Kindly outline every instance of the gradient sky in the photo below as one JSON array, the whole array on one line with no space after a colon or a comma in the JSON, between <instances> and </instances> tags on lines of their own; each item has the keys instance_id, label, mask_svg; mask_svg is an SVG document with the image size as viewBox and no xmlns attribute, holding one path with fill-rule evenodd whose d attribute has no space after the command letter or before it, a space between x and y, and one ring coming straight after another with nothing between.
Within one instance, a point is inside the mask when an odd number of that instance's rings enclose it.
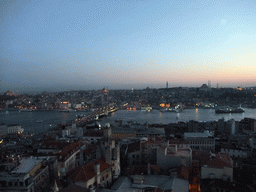
<instances>
[{"instance_id":1,"label":"gradient sky","mask_svg":"<svg viewBox=\"0 0 256 192\"><path fill-rule=\"evenodd\" d=\"M256 2L252 0L179 0L68 0L49 0L45 1L29 0L0 0L0 65L1 91L11 90L24 91L52 91L84 89L99 89L105 87L112 89L127 88L164 87L166 82L169 81L169 87L178 86L200 86L210 80L214 88L218 82L222 87L255 86L256 80Z\"/></svg>"}]
</instances>

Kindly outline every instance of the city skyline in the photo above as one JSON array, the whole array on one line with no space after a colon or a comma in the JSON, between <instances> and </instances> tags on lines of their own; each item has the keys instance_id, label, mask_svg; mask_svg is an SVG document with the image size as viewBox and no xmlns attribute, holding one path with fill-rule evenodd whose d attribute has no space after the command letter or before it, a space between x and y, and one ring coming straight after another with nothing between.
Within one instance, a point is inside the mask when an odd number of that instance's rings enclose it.
<instances>
[{"instance_id":1,"label":"city skyline","mask_svg":"<svg viewBox=\"0 0 256 192\"><path fill-rule=\"evenodd\" d=\"M105 87L112 89L140 89L148 87L157 88L165 87L165 82L169 81L169 87L198 87L210 80L212 87L216 87L217 83L222 87L254 87L256 82L255 74L256 70L255 52L256 34L256 28L254 24L256 4L249 0L245 1L236 0L219 2L211 1L155 1L151 0L125 1L49 1L33 2L26 1L2 1L0 5L1 15L0 32L1 92L9 90L24 92L37 91L58 91L99 89Z\"/></svg>"}]
</instances>

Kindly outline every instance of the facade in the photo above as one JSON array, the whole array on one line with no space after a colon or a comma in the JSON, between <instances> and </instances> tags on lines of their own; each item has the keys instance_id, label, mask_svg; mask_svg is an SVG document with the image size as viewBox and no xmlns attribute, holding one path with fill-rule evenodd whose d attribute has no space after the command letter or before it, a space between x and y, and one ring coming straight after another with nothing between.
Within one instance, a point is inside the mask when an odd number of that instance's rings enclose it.
<instances>
[{"instance_id":1,"label":"facade","mask_svg":"<svg viewBox=\"0 0 256 192\"><path fill-rule=\"evenodd\" d=\"M3 191L14 191L21 192L19 191L34 192L39 192L43 191L48 187L49 183L49 170L48 166L44 164L44 161L39 159L35 159L31 157L32 158L23 159L17 167L10 172L1 172L0 183L1 183L0 190Z\"/></svg>"},{"instance_id":2,"label":"facade","mask_svg":"<svg viewBox=\"0 0 256 192\"><path fill-rule=\"evenodd\" d=\"M225 132L229 135L235 135L236 129L236 124L234 119L230 119L232 120L228 120L226 123L226 126L224 130L224 132Z\"/></svg>"},{"instance_id":3,"label":"facade","mask_svg":"<svg viewBox=\"0 0 256 192\"><path fill-rule=\"evenodd\" d=\"M216 158L212 160L210 160L207 164L202 166L201 169L201 179L220 179L233 182L233 163L228 154L220 153L221 154L217 154Z\"/></svg>"},{"instance_id":4,"label":"facade","mask_svg":"<svg viewBox=\"0 0 256 192\"><path fill-rule=\"evenodd\" d=\"M4 136L8 134L8 129L6 124L2 123L0 125L0 137Z\"/></svg>"},{"instance_id":5,"label":"facade","mask_svg":"<svg viewBox=\"0 0 256 192\"><path fill-rule=\"evenodd\" d=\"M256 132L256 120L254 119L249 118L245 118L239 122L239 129L242 130L249 130L253 132Z\"/></svg>"},{"instance_id":6,"label":"facade","mask_svg":"<svg viewBox=\"0 0 256 192\"><path fill-rule=\"evenodd\" d=\"M21 191L26 192L34 192L34 183L32 177L30 177L29 173L19 174L10 174L6 172L1 172L0 183L1 183L0 187L0 191L5 192L14 191L12 192L17 192Z\"/></svg>"},{"instance_id":7,"label":"facade","mask_svg":"<svg viewBox=\"0 0 256 192\"><path fill-rule=\"evenodd\" d=\"M139 140L138 142L130 143L127 148L127 153L126 151L128 163L129 166L134 165L140 165L142 160L142 150L141 143Z\"/></svg>"},{"instance_id":8,"label":"facade","mask_svg":"<svg viewBox=\"0 0 256 192\"><path fill-rule=\"evenodd\" d=\"M72 108L71 107L71 103L68 102L68 101L64 101L59 104L59 108L64 110Z\"/></svg>"},{"instance_id":9,"label":"facade","mask_svg":"<svg viewBox=\"0 0 256 192\"><path fill-rule=\"evenodd\" d=\"M106 161L105 162L110 165L111 165L112 169L112 176L116 178L121 174L120 161L120 150L119 145L115 143L116 142L112 140L110 141L105 141L102 147L104 157Z\"/></svg>"},{"instance_id":10,"label":"facade","mask_svg":"<svg viewBox=\"0 0 256 192\"><path fill-rule=\"evenodd\" d=\"M68 142L58 141L44 141L40 147L40 148L37 149L37 153L38 153L46 155L55 155L61 152L64 148L68 146L69 144Z\"/></svg>"},{"instance_id":11,"label":"facade","mask_svg":"<svg viewBox=\"0 0 256 192\"><path fill-rule=\"evenodd\" d=\"M144 126L143 128L139 127L139 125L136 125L132 126L132 124L130 128L120 128L112 129L112 136L110 137L117 139L122 139L132 137L156 137L160 136L163 137L165 136L165 132L164 129L158 128L146 128L145 125L142 126ZM137 126L137 128L135 127Z\"/></svg>"},{"instance_id":12,"label":"facade","mask_svg":"<svg viewBox=\"0 0 256 192\"><path fill-rule=\"evenodd\" d=\"M81 109L82 105L83 104L73 104L73 108L76 109Z\"/></svg>"},{"instance_id":13,"label":"facade","mask_svg":"<svg viewBox=\"0 0 256 192\"><path fill-rule=\"evenodd\" d=\"M248 154L247 150L237 149L239 148L235 149L237 148L232 148L226 147L228 148L221 148L221 152L223 153L227 153L228 154L232 157L238 157L247 158Z\"/></svg>"},{"instance_id":14,"label":"facade","mask_svg":"<svg viewBox=\"0 0 256 192\"><path fill-rule=\"evenodd\" d=\"M111 192L163 192L188 192L189 190L189 182L183 179L182 179L175 177L170 178L170 176L162 175L153 175L149 174L151 175L132 175L129 177L120 177L114 184L111 188ZM103 192L106 190L104 189L100 190L99 191L99 192Z\"/></svg>"},{"instance_id":15,"label":"facade","mask_svg":"<svg viewBox=\"0 0 256 192\"><path fill-rule=\"evenodd\" d=\"M101 186L109 186L112 182L113 179L112 174L112 166L102 160L97 160L85 165L83 165L83 166L73 170L68 173L68 178L69 182L74 182L75 185L86 188L87 189L94 189Z\"/></svg>"},{"instance_id":16,"label":"facade","mask_svg":"<svg viewBox=\"0 0 256 192\"><path fill-rule=\"evenodd\" d=\"M7 130L8 134L13 135L11 134L16 134L14 135L19 134L20 134L24 132L24 128L23 130L20 125L16 124L12 124L14 125L9 125L7 126Z\"/></svg>"},{"instance_id":17,"label":"facade","mask_svg":"<svg viewBox=\"0 0 256 192\"><path fill-rule=\"evenodd\" d=\"M84 147L83 143L79 142L73 142L67 146L59 153L58 160L58 176L61 177L65 176L67 172L68 172L73 169L77 167L79 163L80 153L80 149L83 145Z\"/></svg>"},{"instance_id":18,"label":"facade","mask_svg":"<svg viewBox=\"0 0 256 192\"><path fill-rule=\"evenodd\" d=\"M95 144L104 137L104 131L102 130L88 130L84 133L83 138L83 139L88 140L86 141L90 144Z\"/></svg>"},{"instance_id":19,"label":"facade","mask_svg":"<svg viewBox=\"0 0 256 192\"><path fill-rule=\"evenodd\" d=\"M207 131L203 133L184 133L184 138L189 144L192 150L193 149L201 149L207 151L215 151L215 140Z\"/></svg>"}]
</instances>

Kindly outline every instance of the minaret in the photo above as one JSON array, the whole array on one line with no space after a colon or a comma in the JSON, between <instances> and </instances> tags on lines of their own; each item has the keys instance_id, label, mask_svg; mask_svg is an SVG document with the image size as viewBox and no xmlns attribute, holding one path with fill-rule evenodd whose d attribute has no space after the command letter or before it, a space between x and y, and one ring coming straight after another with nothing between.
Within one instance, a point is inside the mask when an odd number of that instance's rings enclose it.
<instances>
[{"instance_id":1,"label":"minaret","mask_svg":"<svg viewBox=\"0 0 256 192\"><path fill-rule=\"evenodd\" d=\"M212 81L208 80L208 88L211 88L211 82Z\"/></svg>"}]
</instances>

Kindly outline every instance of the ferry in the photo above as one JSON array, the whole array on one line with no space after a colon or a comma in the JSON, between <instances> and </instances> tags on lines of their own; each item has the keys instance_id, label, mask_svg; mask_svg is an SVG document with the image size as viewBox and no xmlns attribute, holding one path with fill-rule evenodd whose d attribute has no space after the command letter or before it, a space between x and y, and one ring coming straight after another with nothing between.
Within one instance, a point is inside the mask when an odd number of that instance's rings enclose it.
<instances>
[{"instance_id":1,"label":"ferry","mask_svg":"<svg viewBox=\"0 0 256 192\"><path fill-rule=\"evenodd\" d=\"M215 113L219 113L217 114L224 113L243 113L246 111L240 107L235 109L230 108L218 109L215 110Z\"/></svg>"},{"instance_id":2,"label":"ferry","mask_svg":"<svg viewBox=\"0 0 256 192\"><path fill-rule=\"evenodd\" d=\"M162 112L172 112L179 113L183 111L181 108L166 108L159 110Z\"/></svg>"},{"instance_id":3,"label":"ferry","mask_svg":"<svg viewBox=\"0 0 256 192\"><path fill-rule=\"evenodd\" d=\"M76 112L76 110L68 109L62 109L64 110L59 110L59 112L68 112L66 113L71 112Z\"/></svg>"},{"instance_id":4,"label":"ferry","mask_svg":"<svg viewBox=\"0 0 256 192\"><path fill-rule=\"evenodd\" d=\"M20 109L19 112L33 112L33 110L29 109Z\"/></svg>"},{"instance_id":5,"label":"ferry","mask_svg":"<svg viewBox=\"0 0 256 192\"><path fill-rule=\"evenodd\" d=\"M141 106L141 111L151 111L152 109L152 107L148 106L144 107L146 106L142 107Z\"/></svg>"}]
</instances>

